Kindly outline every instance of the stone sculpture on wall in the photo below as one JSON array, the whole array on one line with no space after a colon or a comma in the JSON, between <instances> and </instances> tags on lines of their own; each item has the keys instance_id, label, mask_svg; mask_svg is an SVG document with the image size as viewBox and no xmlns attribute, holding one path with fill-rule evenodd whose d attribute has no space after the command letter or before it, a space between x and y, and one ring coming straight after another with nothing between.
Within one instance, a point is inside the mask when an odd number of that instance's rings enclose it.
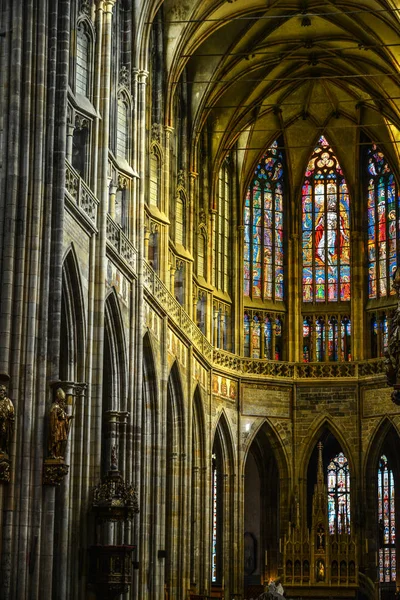
<instances>
[{"instance_id":1,"label":"stone sculpture on wall","mask_svg":"<svg viewBox=\"0 0 400 600\"><path fill-rule=\"evenodd\" d=\"M392 399L395 404L400 405L400 269L398 266L393 275L393 289L395 290L398 297L398 305L392 316L390 323L388 346L385 356L385 360L387 380L388 385L394 388L392 395Z\"/></svg>"},{"instance_id":2,"label":"stone sculpture on wall","mask_svg":"<svg viewBox=\"0 0 400 600\"><path fill-rule=\"evenodd\" d=\"M9 460L10 446L14 431L14 424L15 420L13 403L7 395L7 389L5 385L1 383L0 388L0 482L10 482L10 458Z\"/></svg>"},{"instance_id":3,"label":"stone sculpture on wall","mask_svg":"<svg viewBox=\"0 0 400 600\"><path fill-rule=\"evenodd\" d=\"M73 416L69 416L66 411L65 391L59 387L56 392L56 396L54 400L50 412L48 445L49 458L64 459L65 455L66 444L70 428L70 422L73 418Z\"/></svg>"},{"instance_id":4,"label":"stone sculpture on wall","mask_svg":"<svg viewBox=\"0 0 400 600\"><path fill-rule=\"evenodd\" d=\"M54 398L50 409L48 423L48 456L44 462L43 483L46 485L59 485L64 477L66 476L69 470L69 466L65 462L65 454L68 437L73 416L68 415L67 410L66 396L64 390L59 386L55 392Z\"/></svg>"}]
</instances>

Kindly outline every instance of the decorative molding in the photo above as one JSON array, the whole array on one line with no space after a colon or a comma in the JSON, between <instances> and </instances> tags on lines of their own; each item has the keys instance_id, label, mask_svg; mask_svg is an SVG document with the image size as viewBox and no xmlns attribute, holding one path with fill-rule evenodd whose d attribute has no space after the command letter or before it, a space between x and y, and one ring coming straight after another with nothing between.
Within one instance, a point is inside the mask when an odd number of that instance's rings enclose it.
<instances>
[{"instance_id":1,"label":"decorative molding","mask_svg":"<svg viewBox=\"0 0 400 600\"><path fill-rule=\"evenodd\" d=\"M185 184L186 180L185 171L182 169L180 169L177 174L177 184L178 188L180 186L184 188L185 188Z\"/></svg>"},{"instance_id":2,"label":"decorative molding","mask_svg":"<svg viewBox=\"0 0 400 600\"><path fill-rule=\"evenodd\" d=\"M43 481L43 485L59 486L64 478L69 472L69 465L65 464L63 459L54 458L48 458L44 460Z\"/></svg>"},{"instance_id":3,"label":"decorative molding","mask_svg":"<svg viewBox=\"0 0 400 600\"><path fill-rule=\"evenodd\" d=\"M93 1L89 0L82 0L81 2L79 14L87 16L91 18L92 14Z\"/></svg>"},{"instance_id":4,"label":"decorative molding","mask_svg":"<svg viewBox=\"0 0 400 600\"><path fill-rule=\"evenodd\" d=\"M75 116L75 129L79 130L88 129L89 129L89 120L78 113Z\"/></svg>"},{"instance_id":5,"label":"decorative molding","mask_svg":"<svg viewBox=\"0 0 400 600\"><path fill-rule=\"evenodd\" d=\"M131 77L130 72L127 66L126 65L122 65L120 69L119 76L119 85L124 86L128 89L130 89L131 81Z\"/></svg>"},{"instance_id":6,"label":"decorative molding","mask_svg":"<svg viewBox=\"0 0 400 600\"><path fill-rule=\"evenodd\" d=\"M117 184L117 188L118 190L122 190L127 189L128 185L128 178L120 174L118 176Z\"/></svg>"},{"instance_id":7,"label":"decorative molding","mask_svg":"<svg viewBox=\"0 0 400 600\"><path fill-rule=\"evenodd\" d=\"M0 453L0 483L9 483L10 481L11 466L11 462L6 454L2 453Z\"/></svg>"},{"instance_id":8,"label":"decorative molding","mask_svg":"<svg viewBox=\"0 0 400 600\"><path fill-rule=\"evenodd\" d=\"M153 123L151 127L151 139L152 141L160 144L161 143L161 139L162 129L160 124L158 123Z\"/></svg>"}]
</instances>

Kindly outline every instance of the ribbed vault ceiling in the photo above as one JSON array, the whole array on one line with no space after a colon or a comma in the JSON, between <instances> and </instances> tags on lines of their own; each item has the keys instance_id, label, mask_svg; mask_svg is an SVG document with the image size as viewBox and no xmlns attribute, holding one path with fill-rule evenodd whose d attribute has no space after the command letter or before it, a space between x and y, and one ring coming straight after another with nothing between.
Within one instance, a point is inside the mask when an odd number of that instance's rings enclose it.
<instances>
[{"instance_id":1,"label":"ribbed vault ceiling","mask_svg":"<svg viewBox=\"0 0 400 600\"><path fill-rule=\"evenodd\" d=\"M394 164L398 164L398 148L396 142L400 141L400 3L376 0L307 2L276 0L229 0L225 2L166 0L164 6L167 36L167 65L171 106L174 87L185 67L191 93L193 167L196 168L195 147L203 127L207 123L212 133L212 159L217 169L229 149L238 142L244 188L255 163L265 147L278 136L283 135L291 182L294 187L300 186L308 156L320 134L324 133L337 152L351 188L356 184L351 178L352 166L357 158L361 130L380 143Z\"/></svg>"}]
</instances>

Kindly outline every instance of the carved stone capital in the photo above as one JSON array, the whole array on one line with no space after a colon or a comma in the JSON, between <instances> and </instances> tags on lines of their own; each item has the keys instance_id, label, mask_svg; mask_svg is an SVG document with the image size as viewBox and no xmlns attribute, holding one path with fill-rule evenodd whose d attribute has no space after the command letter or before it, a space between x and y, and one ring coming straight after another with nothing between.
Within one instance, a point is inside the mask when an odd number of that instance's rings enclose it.
<instances>
[{"instance_id":1,"label":"carved stone capital","mask_svg":"<svg viewBox=\"0 0 400 600\"><path fill-rule=\"evenodd\" d=\"M48 485L59 486L64 478L69 472L69 465L66 465L63 460L49 458L44 460L43 479L43 485Z\"/></svg>"}]
</instances>

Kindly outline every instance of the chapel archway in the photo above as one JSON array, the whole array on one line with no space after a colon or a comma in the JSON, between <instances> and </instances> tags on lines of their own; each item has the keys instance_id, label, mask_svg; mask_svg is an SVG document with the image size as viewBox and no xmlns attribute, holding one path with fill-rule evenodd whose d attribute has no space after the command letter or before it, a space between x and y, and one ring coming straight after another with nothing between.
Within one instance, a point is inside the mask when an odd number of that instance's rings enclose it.
<instances>
[{"instance_id":1,"label":"chapel archway","mask_svg":"<svg viewBox=\"0 0 400 600\"><path fill-rule=\"evenodd\" d=\"M252 442L247 455L244 473L244 588L249 590L251 586L261 586L266 581L276 578L278 571L279 541L280 501L281 492L279 467L266 425L264 425L258 432ZM255 588L253 589L258 592L262 590Z\"/></svg>"}]
</instances>

